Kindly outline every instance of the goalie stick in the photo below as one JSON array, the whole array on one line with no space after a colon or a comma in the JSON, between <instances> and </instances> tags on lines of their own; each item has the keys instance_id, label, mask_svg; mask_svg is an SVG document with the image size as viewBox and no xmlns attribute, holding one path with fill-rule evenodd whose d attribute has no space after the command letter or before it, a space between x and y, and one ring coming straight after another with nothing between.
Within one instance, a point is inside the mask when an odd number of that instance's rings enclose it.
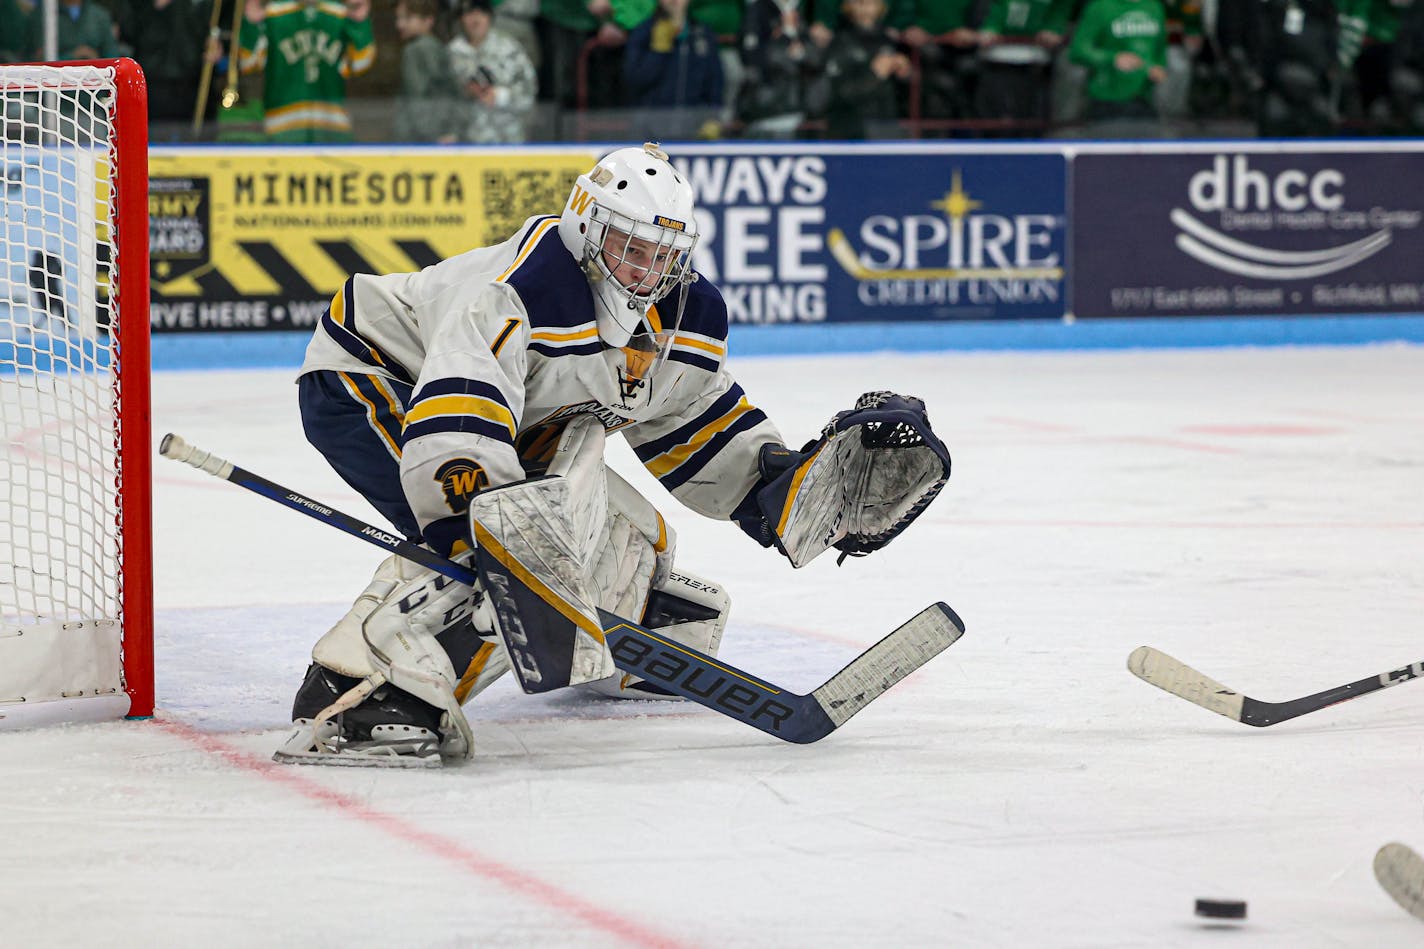
<instances>
[{"instance_id":1,"label":"goalie stick","mask_svg":"<svg viewBox=\"0 0 1424 949\"><path fill-rule=\"evenodd\" d=\"M1217 714L1256 727L1265 727L1285 721L1424 676L1424 661L1299 698L1281 702L1263 702L1238 693L1174 658L1152 647L1142 646L1132 652L1127 661L1128 669L1140 679Z\"/></svg>"},{"instance_id":2,"label":"goalie stick","mask_svg":"<svg viewBox=\"0 0 1424 949\"><path fill-rule=\"evenodd\" d=\"M1396 903L1416 918L1424 921L1424 858L1404 843L1393 842L1382 846L1375 855L1373 862L1374 874L1380 885Z\"/></svg>"},{"instance_id":3,"label":"goalie stick","mask_svg":"<svg viewBox=\"0 0 1424 949\"><path fill-rule=\"evenodd\" d=\"M605 640L617 668L655 682L671 692L786 741L805 744L822 739L887 690L958 640L965 627L955 612L942 601L928 607L879 641L809 694L796 694L664 637L629 620L599 609ZM247 489L472 587L478 579L474 571L393 533L379 529L199 449L170 432L161 439L160 454Z\"/></svg>"}]
</instances>

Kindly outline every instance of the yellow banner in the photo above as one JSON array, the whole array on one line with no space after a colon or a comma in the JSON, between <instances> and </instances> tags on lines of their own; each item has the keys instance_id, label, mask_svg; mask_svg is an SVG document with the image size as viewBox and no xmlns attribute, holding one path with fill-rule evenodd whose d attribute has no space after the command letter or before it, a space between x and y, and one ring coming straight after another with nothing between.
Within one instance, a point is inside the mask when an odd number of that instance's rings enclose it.
<instances>
[{"instance_id":1,"label":"yellow banner","mask_svg":"<svg viewBox=\"0 0 1424 949\"><path fill-rule=\"evenodd\" d=\"M435 150L396 152L330 149L323 150L227 149L155 149L150 158L150 225L154 330L289 329L311 327L332 295L351 274L411 272L461 252L505 239L529 216L560 212L578 175L592 167L598 153L574 149L525 153Z\"/></svg>"}]
</instances>

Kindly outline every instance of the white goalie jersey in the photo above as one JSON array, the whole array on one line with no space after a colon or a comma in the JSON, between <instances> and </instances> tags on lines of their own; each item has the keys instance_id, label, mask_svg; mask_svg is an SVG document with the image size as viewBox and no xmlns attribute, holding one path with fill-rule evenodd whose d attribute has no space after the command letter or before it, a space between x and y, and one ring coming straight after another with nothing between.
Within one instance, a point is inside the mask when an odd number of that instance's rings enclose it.
<instances>
[{"instance_id":1,"label":"white goalie jersey","mask_svg":"<svg viewBox=\"0 0 1424 949\"><path fill-rule=\"evenodd\" d=\"M563 428L576 415L593 415L608 432L622 431L645 466L683 503L705 516L727 519L759 481L757 459L761 445L782 442L779 433L725 369L728 325L725 303L706 279L678 288L647 313L654 332L661 331L659 309L674 319L683 293L687 297L666 362L646 379L623 374L623 355L600 342L588 280L559 237L557 216L532 217L507 242L462 253L416 273L352 277L333 300L309 346L301 372L328 370L383 379L403 428L401 444L386 443L399 456L402 486L427 542L447 552L458 550L467 529L466 508L478 490L519 480L545 469Z\"/></svg>"}]
</instances>

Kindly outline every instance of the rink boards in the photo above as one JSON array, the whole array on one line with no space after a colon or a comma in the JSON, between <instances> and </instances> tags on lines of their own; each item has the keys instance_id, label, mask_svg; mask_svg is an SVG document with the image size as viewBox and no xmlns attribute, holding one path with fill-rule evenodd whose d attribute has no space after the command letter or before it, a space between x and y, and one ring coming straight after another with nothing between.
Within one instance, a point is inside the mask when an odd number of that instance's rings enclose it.
<instances>
[{"instance_id":1,"label":"rink boards","mask_svg":"<svg viewBox=\"0 0 1424 949\"><path fill-rule=\"evenodd\" d=\"M768 329L738 334L755 352L839 351L872 348L1031 348L1424 339L1424 284L1415 265L1424 249L1424 169L1418 142L1182 142L1180 143L686 144L668 149L698 196L700 241L694 265L722 291L732 322ZM351 273L408 271L507 236L528 216L558 211L575 178L603 147L388 148L154 148L151 159L152 321L159 364L290 362L301 352L294 334L308 334L330 298ZM193 338L222 334L221 353Z\"/></svg>"}]
</instances>

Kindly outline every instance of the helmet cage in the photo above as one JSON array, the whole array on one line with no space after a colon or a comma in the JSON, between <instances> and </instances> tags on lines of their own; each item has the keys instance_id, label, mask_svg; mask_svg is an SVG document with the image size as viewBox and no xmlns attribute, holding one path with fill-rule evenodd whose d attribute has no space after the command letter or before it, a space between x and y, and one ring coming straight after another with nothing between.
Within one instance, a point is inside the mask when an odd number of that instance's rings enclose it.
<instances>
[{"instance_id":1,"label":"helmet cage","mask_svg":"<svg viewBox=\"0 0 1424 949\"><path fill-rule=\"evenodd\" d=\"M592 225L585 233L585 260L596 262L600 276L624 295L628 309L642 310L666 296L679 284L693 282L695 276L691 269L691 255L698 236L684 232L680 223L665 218L659 223L638 220L608 208L599 202L592 209L590 215ZM632 284L626 284L613 276L625 263L643 271L642 277ZM629 259L635 248L634 239L641 241L636 250L641 254L647 251L649 258L645 263Z\"/></svg>"}]
</instances>

